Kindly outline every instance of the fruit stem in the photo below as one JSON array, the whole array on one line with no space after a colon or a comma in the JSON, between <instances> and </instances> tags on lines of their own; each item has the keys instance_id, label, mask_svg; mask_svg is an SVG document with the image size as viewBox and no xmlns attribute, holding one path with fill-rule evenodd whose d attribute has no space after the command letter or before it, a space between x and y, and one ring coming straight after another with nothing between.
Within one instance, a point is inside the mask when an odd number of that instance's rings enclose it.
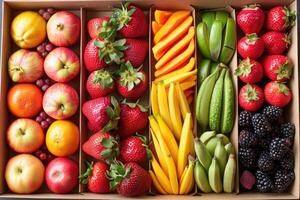
<instances>
[{"instance_id":1,"label":"fruit stem","mask_svg":"<svg viewBox=\"0 0 300 200\"><path fill-rule=\"evenodd\" d=\"M62 29L63 31L64 25L60 23L58 24L57 25L57 29L61 31Z\"/></svg>"}]
</instances>

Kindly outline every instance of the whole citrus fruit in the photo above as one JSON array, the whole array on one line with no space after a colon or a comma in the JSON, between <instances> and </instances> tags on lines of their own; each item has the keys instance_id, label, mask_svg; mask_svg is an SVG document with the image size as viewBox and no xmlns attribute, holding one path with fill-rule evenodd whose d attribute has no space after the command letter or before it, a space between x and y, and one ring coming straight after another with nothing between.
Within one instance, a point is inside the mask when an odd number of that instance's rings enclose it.
<instances>
[{"instance_id":1,"label":"whole citrus fruit","mask_svg":"<svg viewBox=\"0 0 300 200\"><path fill-rule=\"evenodd\" d=\"M53 122L48 129L46 135L46 145L48 149L53 155L62 157L67 156L74 154L77 150L79 145L79 130L77 126L73 122L66 120L58 120L54 122Z\"/></svg>"},{"instance_id":2,"label":"whole citrus fruit","mask_svg":"<svg viewBox=\"0 0 300 200\"><path fill-rule=\"evenodd\" d=\"M46 21L38 13L30 11L26 11L21 13L14 18L12 22L11 29L11 35L15 43L21 48L33 48L37 46L41 43L43 42L46 37Z\"/></svg>"},{"instance_id":3,"label":"whole citrus fruit","mask_svg":"<svg viewBox=\"0 0 300 200\"><path fill-rule=\"evenodd\" d=\"M17 84L11 88L8 92L7 99L8 108L12 114L18 117L25 118L30 118L35 116L41 111L42 107L42 102L43 96L42 92L38 87L33 84Z\"/></svg>"}]
</instances>

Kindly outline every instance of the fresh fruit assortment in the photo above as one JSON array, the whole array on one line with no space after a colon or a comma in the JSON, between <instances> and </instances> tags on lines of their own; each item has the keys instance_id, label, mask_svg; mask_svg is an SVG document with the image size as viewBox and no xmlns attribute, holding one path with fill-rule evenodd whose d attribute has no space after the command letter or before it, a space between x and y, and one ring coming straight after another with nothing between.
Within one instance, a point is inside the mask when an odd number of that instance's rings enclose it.
<instances>
[{"instance_id":1,"label":"fresh fruit assortment","mask_svg":"<svg viewBox=\"0 0 300 200\"><path fill-rule=\"evenodd\" d=\"M82 112L88 121L88 128L91 134L88 140L83 143L82 150L97 162L91 162L87 161L87 171L80 175L81 184L87 184L87 188L90 192L101 193L108 193L116 191L119 194L125 196L137 196L142 195L148 192L151 186L151 179L148 171L140 165L146 163L151 155L148 147L147 136L137 134L145 130L148 124L148 110L138 102L142 98L148 87L148 76L143 67L148 51L148 41L145 39L148 34L148 26L147 19L143 11L139 7L127 3L121 4L121 8L114 9L111 17L96 17L89 20L87 24L88 33L91 39L87 44L84 51L84 62L86 69L90 72L86 84L86 89L91 99L82 104ZM125 100L119 101L116 97L116 91Z\"/></svg>"},{"instance_id":2,"label":"fresh fruit assortment","mask_svg":"<svg viewBox=\"0 0 300 200\"><path fill-rule=\"evenodd\" d=\"M295 125L287 121L284 111L292 99L292 93L288 86L288 81L292 78L293 64L290 58L284 54L291 42L288 37L289 28L293 25L295 18L294 13L290 11L285 7L279 6L267 10L265 16L263 10L257 5L250 5L240 11L237 16L237 21L240 28L246 35L238 41L238 54L243 58L235 72L241 81L242 86L239 92L239 104L240 108L239 117L239 144L240 182L242 190L255 190L259 192L285 192L292 183L295 178L294 169L294 154L292 149L295 135ZM261 25L265 23L264 27Z\"/></svg>"},{"instance_id":3,"label":"fresh fruit assortment","mask_svg":"<svg viewBox=\"0 0 300 200\"><path fill-rule=\"evenodd\" d=\"M297 127L286 119L286 109L294 97L288 83L293 75L293 61L285 54L291 44L290 29L295 23L295 13L282 5L264 11L258 4L248 5L239 10L236 19L237 24L227 11L219 10L201 12L200 22L195 29L192 11L186 10L171 11L155 9L151 23L152 39L148 42L148 19L142 9L128 2L113 10L111 15L91 18L87 22L87 33L89 37L81 57L88 73L85 88L89 97L79 110L80 97L73 84L80 71L80 57L73 48L80 38L81 26L80 18L72 12L55 10L51 8L21 12L12 21L10 32L13 40L19 48L9 58L7 68L11 83L7 95L7 107L13 117L6 131L6 142L15 155L7 161L4 176L8 187L12 193L29 194L38 191L44 183L51 192L61 194L76 192L79 183L84 184L89 192L104 194L115 192L126 197L135 197L151 192L167 195L187 195L195 191L203 193L233 193L237 186L236 180L238 176L241 191L276 192L285 193L295 180L295 153L293 147ZM89 136L82 144L82 150L87 156L86 171L79 172L79 164L73 158L79 148L81 138L80 129L76 122L78 111L82 113L86 119ZM153 60L153 76L149 89L151 113L148 112L148 105L142 105L148 89L148 71L143 66L147 58L150 43ZM239 88L234 88L230 63L236 50L240 59L234 73L239 79ZM238 150L229 136L234 126L236 111L238 115ZM244 35L236 42L236 26ZM235 95L238 95L239 110L235 111ZM201 55L196 59L196 42ZM149 137L145 134L149 121Z\"/></svg>"},{"instance_id":4,"label":"fresh fruit assortment","mask_svg":"<svg viewBox=\"0 0 300 200\"><path fill-rule=\"evenodd\" d=\"M152 153L151 168L149 172L154 186L157 192L161 194L189 194L194 189L194 177L193 179L195 160L194 161L193 132L194 121L192 116L191 107L195 90L197 69L195 69L195 40L194 42L195 29L193 23L193 18L190 10L181 10L172 12L161 10L154 10L154 21L152 21L153 41L152 53L156 61L154 74L155 79L151 84L151 106L153 115L149 116L150 128L152 143Z\"/></svg>"},{"instance_id":5,"label":"fresh fruit assortment","mask_svg":"<svg viewBox=\"0 0 300 200\"><path fill-rule=\"evenodd\" d=\"M56 193L70 193L78 184L79 167L77 162L67 157L76 153L79 146L80 135L78 126L68 119L76 113L79 105L79 97L77 91L67 83L75 78L81 69L78 57L70 48L63 47L73 45L78 41L80 33L80 18L68 11L60 11L55 13L54 8L42 9L37 12L29 11L22 12L14 18L11 27L11 35L19 49L10 56L8 63L8 74L13 83L7 94L7 106L10 112L14 117L7 130L7 144L17 155L9 159L5 171L5 179L10 190L15 193L26 194L35 192L45 183L50 191Z\"/></svg>"}]
</instances>

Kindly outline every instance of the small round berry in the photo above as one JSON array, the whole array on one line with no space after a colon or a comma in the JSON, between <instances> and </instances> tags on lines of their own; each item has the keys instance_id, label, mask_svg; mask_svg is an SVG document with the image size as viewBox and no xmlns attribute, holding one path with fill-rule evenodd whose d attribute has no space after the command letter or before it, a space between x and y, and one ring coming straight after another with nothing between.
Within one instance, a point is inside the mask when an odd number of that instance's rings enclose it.
<instances>
[{"instance_id":1,"label":"small round berry","mask_svg":"<svg viewBox=\"0 0 300 200\"><path fill-rule=\"evenodd\" d=\"M42 15L46 12L45 9L41 9L37 12L41 15Z\"/></svg>"},{"instance_id":2,"label":"small round berry","mask_svg":"<svg viewBox=\"0 0 300 200\"><path fill-rule=\"evenodd\" d=\"M41 161L42 160L43 161L47 159L47 154L45 153L41 153L39 157Z\"/></svg>"},{"instance_id":3,"label":"small round berry","mask_svg":"<svg viewBox=\"0 0 300 200\"><path fill-rule=\"evenodd\" d=\"M36 122L41 123L43 120L43 118L39 116L36 117Z\"/></svg>"},{"instance_id":4,"label":"small round berry","mask_svg":"<svg viewBox=\"0 0 300 200\"><path fill-rule=\"evenodd\" d=\"M49 85L51 84L51 80L49 78L47 78L45 79L44 80L47 85Z\"/></svg>"},{"instance_id":5,"label":"small round berry","mask_svg":"<svg viewBox=\"0 0 300 200\"><path fill-rule=\"evenodd\" d=\"M41 53L42 57L44 57L44 58L49 54L47 53L49 52L45 51Z\"/></svg>"},{"instance_id":6,"label":"small round berry","mask_svg":"<svg viewBox=\"0 0 300 200\"><path fill-rule=\"evenodd\" d=\"M46 51L50 52L54 49L54 45L50 43L48 43L45 48L46 50Z\"/></svg>"},{"instance_id":7,"label":"small round berry","mask_svg":"<svg viewBox=\"0 0 300 200\"><path fill-rule=\"evenodd\" d=\"M37 47L37 51L41 53L45 52L45 46L41 45L40 45Z\"/></svg>"},{"instance_id":8,"label":"small round berry","mask_svg":"<svg viewBox=\"0 0 300 200\"><path fill-rule=\"evenodd\" d=\"M43 110L42 113L41 111L39 115L42 119L43 118L44 121L48 116Z\"/></svg>"},{"instance_id":9,"label":"small round berry","mask_svg":"<svg viewBox=\"0 0 300 200\"><path fill-rule=\"evenodd\" d=\"M48 7L47 12L51 14L51 15L54 14L55 10L53 8L49 8Z\"/></svg>"},{"instance_id":10,"label":"small round berry","mask_svg":"<svg viewBox=\"0 0 300 200\"><path fill-rule=\"evenodd\" d=\"M50 124L53 122L53 119L49 117L45 120Z\"/></svg>"},{"instance_id":11,"label":"small round berry","mask_svg":"<svg viewBox=\"0 0 300 200\"><path fill-rule=\"evenodd\" d=\"M44 84L44 80L42 79L40 79L36 81L36 85L39 87L42 87Z\"/></svg>"},{"instance_id":12,"label":"small round berry","mask_svg":"<svg viewBox=\"0 0 300 200\"><path fill-rule=\"evenodd\" d=\"M49 125L50 124L46 121L42 121L41 123L41 127L44 129L47 129Z\"/></svg>"},{"instance_id":13,"label":"small round berry","mask_svg":"<svg viewBox=\"0 0 300 200\"><path fill-rule=\"evenodd\" d=\"M35 152L35 154L38 158L43 152L41 150L39 150Z\"/></svg>"},{"instance_id":14,"label":"small round berry","mask_svg":"<svg viewBox=\"0 0 300 200\"><path fill-rule=\"evenodd\" d=\"M49 87L49 85L43 85L41 89L43 89L41 90L45 92Z\"/></svg>"},{"instance_id":15,"label":"small round berry","mask_svg":"<svg viewBox=\"0 0 300 200\"><path fill-rule=\"evenodd\" d=\"M49 20L51 16L52 15L48 12L44 12L46 13L43 13L43 17L45 20Z\"/></svg>"}]
</instances>

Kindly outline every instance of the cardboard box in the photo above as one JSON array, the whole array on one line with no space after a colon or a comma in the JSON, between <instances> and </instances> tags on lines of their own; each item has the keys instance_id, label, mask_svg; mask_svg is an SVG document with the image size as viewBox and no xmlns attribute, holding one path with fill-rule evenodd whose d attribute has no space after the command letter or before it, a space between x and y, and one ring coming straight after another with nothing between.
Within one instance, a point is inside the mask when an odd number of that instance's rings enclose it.
<instances>
[{"instance_id":1,"label":"cardboard box","mask_svg":"<svg viewBox=\"0 0 300 200\"><path fill-rule=\"evenodd\" d=\"M85 84L88 74L84 67L82 54L88 39L86 28L86 23L89 18L94 15L102 15L110 11L115 6L119 6L120 0L102 0L94 1L90 0L86 1L82 0L66 0L62 1L56 0L4 0L2 3L2 43L0 79L1 84L0 89L0 194L0 198L15 198L54 199L119 199L124 198L114 194L103 195L90 193L81 184L74 190L72 194L58 195L49 192L44 185L37 193L28 195L18 195L9 192L5 183L4 176L5 166L8 158L13 154L6 144L6 130L12 117L7 110L6 101L6 94L11 83L7 73L7 62L9 57L17 48L10 37L10 24L15 14L24 10L36 10L40 8L54 7L59 10L70 10L76 13L81 19L81 24L82 28L80 41L75 48L76 52L80 53L81 69L80 74L73 83L80 95L80 110L82 105L87 99L87 94L85 88ZM300 157L299 148L300 144L299 133L299 95L298 50L297 24L291 31L292 44L288 51L288 55L292 60L294 64L293 79L288 83L293 93L293 99L291 104L289 105L287 118L296 125L296 133L294 146L295 158L295 180L288 193L280 194L242 193L236 194L199 194L202 196L163 196L159 195L153 196L149 195L137 198L140 199L194 199L198 198L205 199L300 199ZM188 8L191 4L197 10L223 8L228 5L234 8L240 8L242 5L250 3L259 3L265 8L269 8L276 5L286 5L295 10L297 9L297 0L256 0L246 0L242 1L236 0L217 1L201 0L175 0L171 1L155 0L147 0L141 1L137 0L133 0L132 3L142 7L149 16L150 9L152 5L162 9L172 10ZM80 111L73 119L79 125L81 138L80 145L87 139L87 133L86 120ZM84 161L87 157L80 148L77 155L73 158L78 160L80 171L85 170ZM237 149L238 128L237 127L237 116L236 118L235 127L231 135L232 141ZM230 65L233 70L238 63L236 53ZM153 68L153 64L151 61L145 61L145 67L149 67L150 72ZM238 81L234 76L236 93L237 95ZM149 39L151 38L151 31L149 26ZM149 47L149 58L151 57L151 50ZM236 100L236 113L238 108ZM148 99L146 94L144 101ZM152 45L150 39L149 46Z\"/></svg>"}]
</instances>

